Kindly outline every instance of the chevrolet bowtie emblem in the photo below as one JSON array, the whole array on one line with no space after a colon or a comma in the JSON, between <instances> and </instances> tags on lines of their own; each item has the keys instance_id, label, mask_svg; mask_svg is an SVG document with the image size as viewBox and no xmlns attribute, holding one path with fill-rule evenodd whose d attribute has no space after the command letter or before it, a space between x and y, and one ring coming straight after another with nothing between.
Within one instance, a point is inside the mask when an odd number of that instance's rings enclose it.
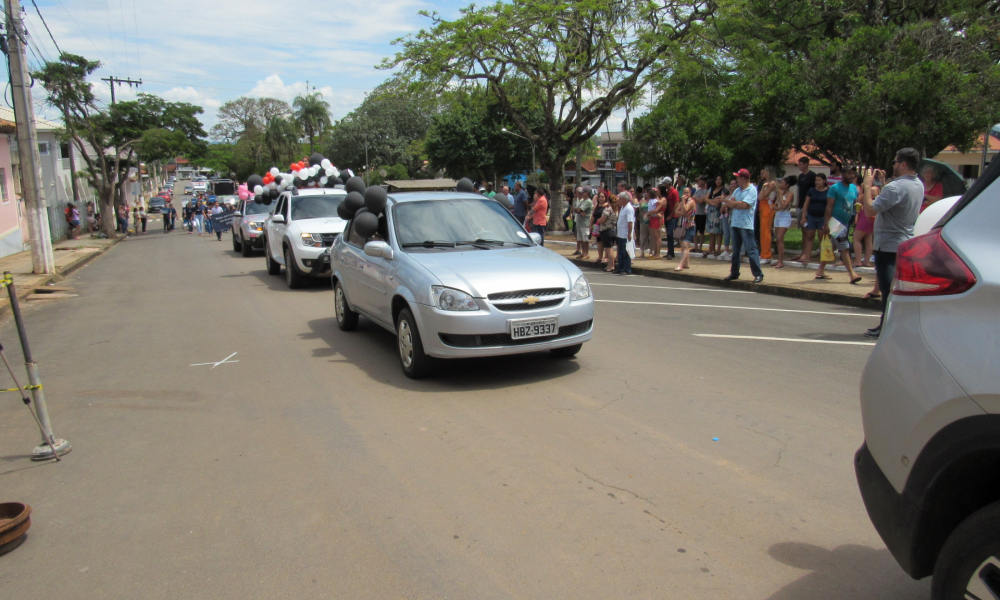
<instances>
[{"instance_id":1,"label":"chevrolet bowtie emblem","mask_svg":"<svg viewBox=\"0 0 1000 600\"><path fill-rule=\"evenodd\" d=\"M523 299L522 302L526 304L533 305L539 302L540 298L532 296L530 296Z\"/></svg>"}]
</instances>

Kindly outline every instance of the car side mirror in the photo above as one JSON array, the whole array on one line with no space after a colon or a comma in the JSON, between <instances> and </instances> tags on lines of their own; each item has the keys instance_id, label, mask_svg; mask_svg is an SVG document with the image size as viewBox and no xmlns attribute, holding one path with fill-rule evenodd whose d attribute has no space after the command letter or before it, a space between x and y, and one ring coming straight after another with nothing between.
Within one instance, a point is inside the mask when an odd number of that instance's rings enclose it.
<instances>
[{"instance_id":1,"label":"car side mirror","mask_svg":"<svg viewBox=\"0 0 1000 600\"><path fill-rule=\"evenodd\" d=\"M234 217L242 217L242 215L239 211L235 211L234 213Z\"/></svg>"},{"instance_id":2,"label":"car side mirror","mask_svg":"<svg viewBox=\"0 0 1000 600\"><path fill-rule=\"evenodd\" d=\"M541 245L542 243L542 238L540 234L535 232L530 232L529 235L533 242L537 245Z\"/></svg>"},{"instance_id":3,"label":"car side mirror","mask_svg":"<svg viewBox=\"0 0 1000 600\"><path fill-rule=\"evenodd\" d=\"M380 257L389 260L393 260L394 254L390 245L383 241L370 241L365 244L364 251L367 256Z\"/></svg>"},{"instance_id":4,"label":"car side mirror","mask_svg":"<svg viewBox=\"0 0 1000 600\"><path fill-rule=\"evenodd\" d=\"M279 213L272 215L272 222L275 223L285 223L285 219L283 215Z\"/></svg>"}]
</instances>

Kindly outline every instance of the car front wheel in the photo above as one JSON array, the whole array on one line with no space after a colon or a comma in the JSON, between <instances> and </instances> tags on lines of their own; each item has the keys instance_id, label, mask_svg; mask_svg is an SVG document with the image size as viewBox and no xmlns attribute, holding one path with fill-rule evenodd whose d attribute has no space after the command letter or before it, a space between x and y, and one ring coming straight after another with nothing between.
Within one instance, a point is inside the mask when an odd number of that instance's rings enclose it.
<instances>
[{"instance_id":1,"label":"car front wheel","mask_svg":"<svg viewBox=\"0 0 1000 600\"><path fill-rule=\"evenodd\" d=\"M337 281L334 286L335 292L335 312L338 326L341 331L353 331L358 325L359 315L351 309L346 299L341 282Z\"/></svg>"},{"instance_id":2,"label":"car front wheel","mask_svg":"<svg viewBox=\"0 0 1000 600\"><path fill-rule=\"evenodd\" d=\"M252 245L248 244L243 237L241 232L240 239L241 253L243 257L252 257L253 249Z\"/></svg>"},{"instance_id":3,"label":"car front wheel","mask_svg":"<svg viewBox=\"0 0 1000 600\"><path fill-rule=\"evenodd\" d=\"M286 283L290 289L300 289L305 283L305 276L299 272L294 255L290 249L286 247L283 253L285 264Z\"/></svg>"},{"instance_id":4,"label":"car front wheel","mask_svg":"<svg viewBox=\"0 0 1000 600\"><path fill-rule=\"evenodd\" d=\"M242 247L239 238L234 230L232 233L232 238L233 250L236 252L240 252Z\"/></svg>"},{"instance_id":5,"label":"car front wheel","mask_svg":"<svg viewBox=\"0 0 1000 600\"><path fill-rule=\"evenodd\" d=\"M1000 530L1000 501L981 509L967 518L949 535L937 558L933 573L932 600L960 600L968 598L989 599L1000 598Z\"/></svg>"},{"instance_id":6,"label":"car front wheel","mask_svg":"<svg viewBox=\"0 0 1000 600\"><path fill-rule=\"evenodd\" d=\"M425 354L419 332L414 318L409 308L401 310L396 324L397 342L401 366L404 373L408 378L419 379L429 374L433 366L433 358Z\"/></svg>"},{"instance_id":7,"label":"car front wheel","mask_svg":"<svg viewBox=\"0 0 1000 600\"><path fill-rule=\"evenodd\" d=\"M264 242L265 258L267 270L268 274L273 275L280 275L280 265L273 260L270 253L268 241L265 238Z\"/></svg>"}]
</instances>

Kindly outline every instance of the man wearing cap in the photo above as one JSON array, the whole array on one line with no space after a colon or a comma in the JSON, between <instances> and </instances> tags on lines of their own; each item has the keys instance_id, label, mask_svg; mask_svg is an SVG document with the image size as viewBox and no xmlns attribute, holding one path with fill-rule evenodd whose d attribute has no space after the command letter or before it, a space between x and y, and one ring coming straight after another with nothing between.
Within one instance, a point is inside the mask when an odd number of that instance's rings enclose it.
<instances>
[{"instance_id":1,"label":"man wearing cap","mask_svg":"<svg viewBox=\"0 0 1000 600\"><path fill-rule=\"evenodd\" d=\"M751 271L754 276L754 283L759 283L763 281L763 273L761 269L759 254L754 238L754 216L757 204L757 189L750 181L750 171L744 168L733 174L737 179L737 186L728 200L723 203L730 211L733 250L731 272L724 280L729 281L738 279L740 274L740 266L741 250L745 248L749 259Z\"/></svg>"}]
</instances>

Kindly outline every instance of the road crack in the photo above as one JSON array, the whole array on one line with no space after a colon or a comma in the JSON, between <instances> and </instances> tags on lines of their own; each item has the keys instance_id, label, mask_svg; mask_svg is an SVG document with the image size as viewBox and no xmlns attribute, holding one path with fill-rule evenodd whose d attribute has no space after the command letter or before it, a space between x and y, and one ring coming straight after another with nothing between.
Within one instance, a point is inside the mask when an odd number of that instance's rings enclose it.
<instances>
[{"instance_id":1,"label":"road crack","mask_svg":"<svg viewBox=\"0 0 1000 600\"><path fill-rule=\"evenodd\" d=\"M783 456L783 452L787 449L787 443L770 434L749 427L738 425L738 427L762 436L768 437L778 442L781 446L778 451L777 458L773 466L778 467Z\"/></svg>"},{"instance_id":2,"label":"road crack","mask_svg":"<svg viewBox=\"0 0 1000 600\"><path fill-rule=\"evenodd\" d=\"M609 484L603 482L592 477L578 468L574 467L577 472L591 481L604 487L620 491L626 493L651 505L657 507L658 505L647 498L641 496L629 490Z\"/></svg>"}]
</instances>

